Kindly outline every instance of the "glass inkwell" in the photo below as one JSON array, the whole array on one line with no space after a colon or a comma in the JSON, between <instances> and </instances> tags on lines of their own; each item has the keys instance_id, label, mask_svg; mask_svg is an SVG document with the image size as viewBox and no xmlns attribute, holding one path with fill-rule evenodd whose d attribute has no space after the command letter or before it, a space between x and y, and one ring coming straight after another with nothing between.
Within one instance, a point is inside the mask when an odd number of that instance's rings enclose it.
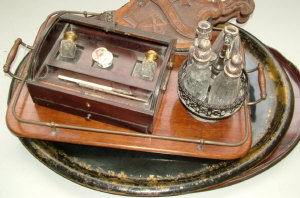
<instances>
[{"instance_id":1,"label":"glass inkwell","mask_svg":"<svg viewBox=\"0 0 300 198\"><path fill-rule=\"evenodd\" d=\"M145 57L141 60L143 61L137 62L137 63L133 71L132 76L140 78L144 80L151 81L153 81L157 67L157 62L156 62L158 58L158 54L156 51L152 50L148 50L145 54Z\"/></svg>"},{"instance_id":2,"label":"glass inkwell","mask_svg":"<svg viewBox=\"0 0 300 198\"><path fill-rule=\"evenodd\" d=\"M157 63L155 61L157 60L158 56L157 52L153 50L148 50L145 55L145 59L144 57L140 70L140 74L141 78L145 79L146 80L152 81L154 77L155 72L157 67Z\"/></svg>"},{"instance_id":3,"label":"glass inkwell","mask_svg":"<svg viewBox=\"0 0 300 198\"><path fill-rule=\"evenodd\" d=\"M60 55L60 56L65 58L74 59L76 54L76 46L75 42L77 38L77 36L74 31L69 31L64 34L65 39L61 41L60 46L60 51L59 49Z\"/></svg>"},{"instance_id":4,"label":"glass inkwell","mask_svg":"<svg viewBox=\"0 0 300 198\"><path fill-rule=\"evenodd\" d=\"M207 122L215 122L229 117L235 113L240 109L244 102L248 93L248 80L246 72L244 70L244 62L238 29L234 26L228 25L224 29L217 38L212 47L208 37L200 39L196 38L198 46L194 44L190 49L188 57L181 66L178 75L178 95L180 100L191 116L200 121Z\"/></svg>"}]
</instances>

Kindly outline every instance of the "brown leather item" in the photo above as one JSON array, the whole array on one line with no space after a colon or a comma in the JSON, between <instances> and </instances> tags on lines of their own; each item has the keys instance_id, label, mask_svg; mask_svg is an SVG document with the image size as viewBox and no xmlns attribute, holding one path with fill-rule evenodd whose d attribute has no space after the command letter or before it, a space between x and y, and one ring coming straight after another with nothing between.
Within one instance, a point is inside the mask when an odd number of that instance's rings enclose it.
<instances>
[{"instance_id":1,"label":"brown leather item","mask_svg":"<svg viewBox=\"0 0 300 198\"><path fill-rule=\"evenodd\" d=\"M223 1L219 0L215 1L199 0L131 0L129 3L114 12L104 12L100 19L110 22L113 21L120 25L138 29L149 32L167 35L178 39L176 48L179 52L189 47L192 43L195 36L195 29L199 21L204 20L210 20L214 25L227 22L229 19L236 18L238 23L243 23L247 21L255 6L253 0L229 0Z\"/></svg>"}]
</instances>

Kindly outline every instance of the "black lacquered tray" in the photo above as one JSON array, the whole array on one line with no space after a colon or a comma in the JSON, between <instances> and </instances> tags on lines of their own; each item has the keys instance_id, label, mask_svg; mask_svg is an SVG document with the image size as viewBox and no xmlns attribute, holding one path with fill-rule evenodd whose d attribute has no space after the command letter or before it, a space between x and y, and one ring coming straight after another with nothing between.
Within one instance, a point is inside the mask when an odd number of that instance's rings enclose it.
<instances>
[{"instance_id":1,"label":"black lacquered tray","mask_svg":"<svg viewBox=\"0 0 300 198\"><path fill-rule=\"evenodd\" d=\"M253 140L253 144L249 153L241 159L229 161L213 160L182 157L167 155L121 150L77 145L36 140L32 139L20 138L21 141L32 154L47 166L64 177L84 186L98 190L117 194L141 196L154 196L175 195L215 188L235 183L241 181L258 173L265 169L258 170L254 172L260 163L264 162L268 156L270 156L288 131L290 123L293 119L293 115L295 99L293 89L291 84L289 78L280 64L273 55L264 45L245 31L241 30L243 43L245 47L247 68L250 69L260 63L265 65L265 70L267 82L267 88L268 96L267 100L251 107L251 113ZM255 73L249 75L251 83L250 94L250 100L261 97L257 82L257 76ZM268 167L274 164L278 161L294 147L299 140L299 136L293 136L294 144L290 146L277 158L269 163ZM12 83L12 92L14 89L14 83ZM295 79L299 81L299 75ZM23 66L22 62L19 67Z\"/></svg>"}]
</instances>

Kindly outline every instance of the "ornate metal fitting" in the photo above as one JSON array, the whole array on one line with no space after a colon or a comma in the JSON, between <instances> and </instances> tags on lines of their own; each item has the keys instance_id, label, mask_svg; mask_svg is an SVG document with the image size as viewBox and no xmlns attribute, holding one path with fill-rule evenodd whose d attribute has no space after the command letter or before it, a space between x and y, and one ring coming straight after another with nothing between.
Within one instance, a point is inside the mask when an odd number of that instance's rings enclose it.
<instances>
[{"instance_id":1,"label":"ornate metal fitting","mask_svg":"<svg viewBox=\"0 0 300 198\"><path fill-rule=\"evenodd\" d=\"M178 75L178 95L180 100L187 109L190 114L197 119L211 122L217 121L228 117L234 114L240 109L248 94L248 78L246 73L243 69L241 77L240 92L239 96L232 104L228 105L221 106L217 105L211 105L204 101L199 100L191 95L184 86L183 79L186 75L187 61L185 61L180 68Z\"/></svg>"},{"instance_id":2,"label":"ornate metal fitting","mask_svg":"<svg viewBox=\"0 0 300 198\"><path fill-rule=\"evenodd\" d=\"M239 55L234 55L231 60L231 61L227 62L229 63L225 65L224 70L225 74L230 77L233 78L237 78L241 75L242 71L242 66L243 62L242 61L242 57Z\"/></svg>"},{"instance_id":3,"label":"ornate metal fitting","mask_svg":"<svg viewBox=\"0 0 300 198\"><path fill-rule=\"evenodd\" d=\"M205 63L210 61L211 59L211 44L209 40L207 39L201 39L197 48L193 52L193 57L194 61L201 63Z\"/></svg>"},{"instance_id":4,"label":"ornate metal fitting","mask_svg":"<svg viewBox=\"0 0 300 198\"><path fill-rule=\"evenodd\" d=\"M151 62L155 62L157 60L158 56L157 52L153 50L148 50L145 54L147 61Z\"/></svg>"},{"instance_id":5,"label":"ornate metal fitting","mask_svg":"<svg viewBox=\"0 0 300 198\"><path fill-rule=\"evenodd\" d=\"M211 40L212 36L212 28L211 24L207 21L200 21L198 24L197 29L196 27L196 32L197 36L199 36L201 38L206 38L210 40Z\"/></svg>"}]
</instances>

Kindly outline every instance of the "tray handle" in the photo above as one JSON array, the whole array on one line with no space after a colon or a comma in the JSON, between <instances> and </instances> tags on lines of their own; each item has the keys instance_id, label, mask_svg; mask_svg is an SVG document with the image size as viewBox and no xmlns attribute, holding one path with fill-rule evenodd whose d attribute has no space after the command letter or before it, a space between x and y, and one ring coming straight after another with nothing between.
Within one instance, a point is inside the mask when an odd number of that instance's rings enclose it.
<instances>
[{"instance_id":1,"label":"tray handle","mask_svg":"<svg viewBox=\"0 0 300 198\"><path fill-rule=\"evenodd\" d=\"M266 85L266 76L265 78L264 68L262 64L257 64L259 65L255 68L250 70L247 70L247 73L249 73L253 72L257 70L258 72L258 81L260 89L260 94L261 98L253 102L249 102L248 105L253 105L257 104L263 100L265 100L267 98Z\"/></svg>"},{"instance_id":2,"label":"tray handle","mask_svg":"<svg viewBox=\"0 0 300 198\"><path fill-rule=\"evenodd\" d=\"M18 79L16 80L21 80L23 79L19 77L10 72L10 69L11 65L15 58L18 51L20 45L22 45L27 48L31 50L34 48L24 43L23 42L21 38L19 38L15 40L14 44L11 49L7 57L6 62L3 67L3 71L8 74L13 78Z\"/></svg>"}]
</instances>

